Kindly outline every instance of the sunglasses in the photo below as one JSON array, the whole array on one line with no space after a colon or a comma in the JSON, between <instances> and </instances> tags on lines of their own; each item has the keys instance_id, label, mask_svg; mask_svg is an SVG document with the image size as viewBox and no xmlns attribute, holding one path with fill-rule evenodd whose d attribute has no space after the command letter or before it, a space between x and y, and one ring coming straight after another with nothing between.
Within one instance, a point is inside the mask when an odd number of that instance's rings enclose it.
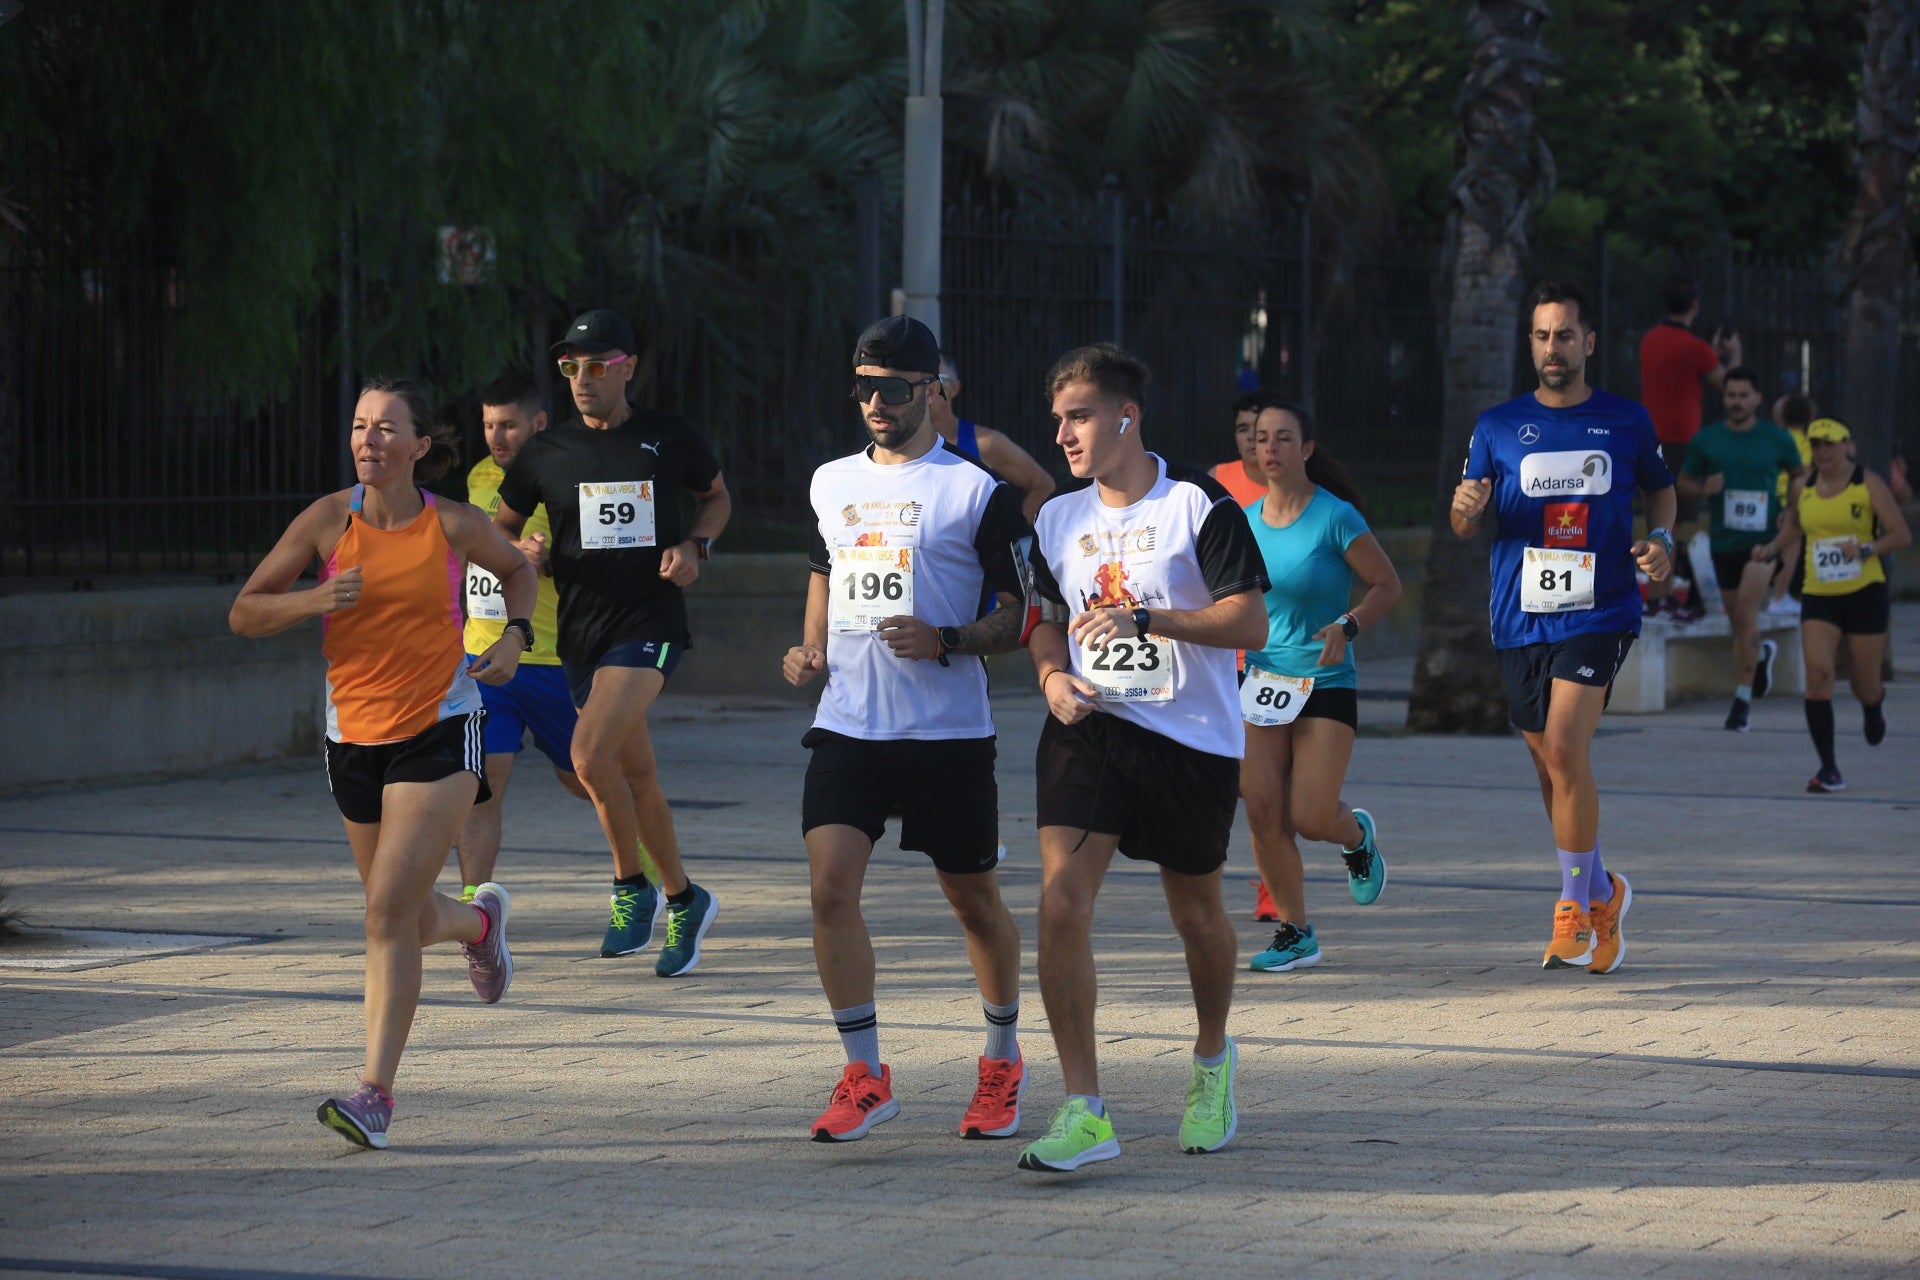
<instances>
[{"instance_id":1,"label":"sunglasses","mask_svg":"<svg viewBox=\"0 0 1920 1280\"><path fill-rule=\"evenodd\" d=\"M570 380L581 376L583 372L588 377L596 379L605 375L608 369L631 358L629 354L622 354L611 359L582 360L573 358L563 358L557 363L562 376Z\"/></svg>"},{"instance_id":2,"label":"sunglasses","mask_svg":"<svg viewBox=\"0 0 1920 1280\"><path fill-rule=\"evenodd\" d=\"M931 376L914 383L903 377L887 376L856 375L850 396L862 405L868 403L877 390L884 405L900 405L908 403L913 397L916 388L940 381L937 376Z\"/></svg>"}]
</instances>

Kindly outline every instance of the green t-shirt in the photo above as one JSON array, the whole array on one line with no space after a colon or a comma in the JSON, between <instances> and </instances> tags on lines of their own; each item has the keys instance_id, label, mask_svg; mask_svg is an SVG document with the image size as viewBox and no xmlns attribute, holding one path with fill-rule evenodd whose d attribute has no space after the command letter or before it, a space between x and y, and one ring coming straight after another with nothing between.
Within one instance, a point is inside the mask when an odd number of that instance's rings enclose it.
<instances>
[{"instance_id":1,"label":"green t-shirt","mask_svg":"<svg viewBox=\"0 0 1920 1280\"><path fill-rule=\"evenodd\" d=\"M1722 420L1702 427L1692 440L1682 466L1683 473L1703 480L1714 474L1724 475L1723 491L1701 500L1710 513L1710 544L1715 553L1742 551L1767 541L1776 533L1781 509L1778 493L1779 476L1802 466L1799 449L1789 431L1763 419L1758 419L1745 431L1735 431Z\"/></svg>"}]
</instances>

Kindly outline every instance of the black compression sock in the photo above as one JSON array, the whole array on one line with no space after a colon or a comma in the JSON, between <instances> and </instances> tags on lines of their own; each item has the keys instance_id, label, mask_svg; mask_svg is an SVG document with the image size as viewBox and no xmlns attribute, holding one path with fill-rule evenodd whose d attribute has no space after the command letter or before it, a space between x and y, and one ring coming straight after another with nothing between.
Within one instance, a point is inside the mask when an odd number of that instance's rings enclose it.
<instances>
[{"instance_id":1,"label":"black compression sock","mask_svg":"<svg viewBox=\"0 0 1920 1280\"><path fill-rule=\"evenodd\" d=\"M691 904L694 900L695 889L693 884L690 880L680 893L667 895L667 903L678 906L685 906Z\"/></svg>"},{"instance_id":2,"label":"black compression sock","mask_svg":"<svg viewBox=\"0 0 1920 1280\"><path fill-rule=\"evenodd\" d=\"M648 885L644 875L638 873L632 876L616 878L614 885L616 892L623 890L634 892L640 891Z\"/></svg>"},{"instance_id":3,"label":"black compression sock","mask_svg":"<svg viewBox=\"0 0 1920 1280\"><path fill-rule=\"evenodd\" d=\"M1834 755L1834 718L1831 701L1806 699L1803 704L1807 725L1823 769L1837 771Z\"/></svg>"},{"instance_id":4,"label":"black compression sock","mask_svg":"<svg viewBox=\"0 0 1920 1280\"><path fill-rule=\"evenodd\" d=\"M1882 701L1871 705L1863 705L1863 728L1866 741L1871 746L1877 746L1885 738L1886 724L1883 713L1884 697Z\"/></svg>"}]
</instances>

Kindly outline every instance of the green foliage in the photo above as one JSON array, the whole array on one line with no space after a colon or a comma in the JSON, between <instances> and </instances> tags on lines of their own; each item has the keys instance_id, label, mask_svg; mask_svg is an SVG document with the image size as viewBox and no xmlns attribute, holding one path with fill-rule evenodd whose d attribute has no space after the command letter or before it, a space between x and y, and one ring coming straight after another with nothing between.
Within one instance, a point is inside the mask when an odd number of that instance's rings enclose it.
<instances>
[{"instance_id":1,"label":"green foliage","mask_svg":"<svg viewBox=\"0 0 1920 1280\"><path fill-rule=\"evenodd\" d=\"M1739 5L1650 5L1631 0L1556 0L1544 40L1564 60L1549 76L1537 122L1558 166L1558 192L1535 230L1540 243L1566 249L1586 243L1601 222L1632 252L1688 254L1727 238L1738 248L1777 253L1818 252L1832 243L1851 201L1852 112L1858 77L1859 7L1850 0L1745 0ZM1433 232L1444 220L1456 125L1452 111L1465 58L1465 6L1410 0L1349 0L1351 54L1367 137L1379 154L1399 222L1408 230Z\"/></svg>"}]
</instances>

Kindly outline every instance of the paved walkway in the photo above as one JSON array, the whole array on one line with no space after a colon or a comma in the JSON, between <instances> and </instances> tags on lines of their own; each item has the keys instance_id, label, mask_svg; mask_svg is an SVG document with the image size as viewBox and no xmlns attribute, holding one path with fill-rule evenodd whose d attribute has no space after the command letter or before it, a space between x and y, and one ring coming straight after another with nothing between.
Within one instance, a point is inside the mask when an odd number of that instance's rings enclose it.
<instances>
[{"instance_id":1,"label":"paved walkway","mask_svg":"<svg viewBox=\"0 0 1920 1280\"><path fill-rule=\"evenodd\" d=\"M1378 906L1353 906L1330 848L1309 847L1310 892L1328 959L1299 975L1243 975L1232 1026L1242 1048L1240 1138L1222 1154L1189 1158L1174 1145L1192 1031L1181 965L1152 874L1121 865L1100 900L1101 1055L1125 1156L1066 1179L1016 1172L1017 1143L965 1143L954 1136L982 1036L956 928L919 856L878 855L867 900L882 967L883 1048L899 1079L903 1114L858 1145L831 1149L804 1137L843 1061L814 976L797 822L804 709L667 697L655 719L684 845L723 908L701 969L672 983L653 978L650 958L598 959L607 867L592 814L529 763L513 785L501 877L514 891L515 987L501 1007L474 1005L457 951L429 956L425 1001L402 1072L394 1150L359 1153L313 1122L318 1098L351 1082L360 1054L360 914L351 864L316 761L169 783L42 793L0 801L0 863L37 924L249 936L249 944L69 972L0 968L0 1275L483 1277L782 1274L828 1268L875 1275L1084 1276L1914 1276L1920 1269L1920 944L1920 687L1895 688L1888 742L1869 754L1851 701L1838 703L1846 795L1804 795L1813 763L1797 701L1762 702L1749 735L1723 733L1720 702L1604 724L1598 753L1607 859L1635 881L1628 964L1608 980L1538 969L1556 884L1547 829L1519 740L1444 740L1399 734L1407 664L1374 665L1348 795L1378 813L1393 880ZM1043 706L1022 690L1000 699L1008 893L1027 943L1028 1134L1042 1128L1062 1091L1031 970L1035 870L1029 761ZM1244 839L1236 845L1230 897L1247 954L1268 936L1251 918ZM1900 668L1920 671L1920 609L1902 607Z\"/></svg>"}]
</instances>

